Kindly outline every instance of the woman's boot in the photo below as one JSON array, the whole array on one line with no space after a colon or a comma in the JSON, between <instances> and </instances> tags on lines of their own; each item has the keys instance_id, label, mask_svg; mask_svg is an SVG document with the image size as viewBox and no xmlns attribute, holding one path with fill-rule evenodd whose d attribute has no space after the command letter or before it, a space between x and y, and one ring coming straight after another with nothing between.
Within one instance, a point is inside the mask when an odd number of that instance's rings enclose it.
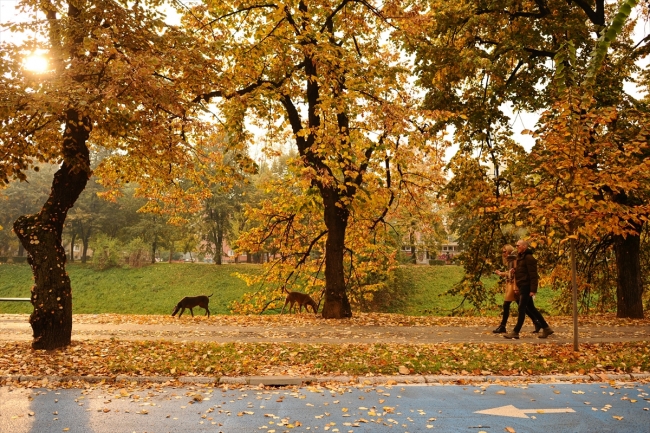
<instances>
[{"instance_id":1,"label":"woman's boot","mask_svg":"<svg viewBox=\"0 0 650 433\"><path fill-rule=\"evenodd\" d=\"M502 312L502 320L500 325L495 329L492 332L496 334L502 333L506 333L507 332L506 328L506 324L509 317L510 311L510 307L511 301L504 301Z\"/></svg>"}]
</instances>

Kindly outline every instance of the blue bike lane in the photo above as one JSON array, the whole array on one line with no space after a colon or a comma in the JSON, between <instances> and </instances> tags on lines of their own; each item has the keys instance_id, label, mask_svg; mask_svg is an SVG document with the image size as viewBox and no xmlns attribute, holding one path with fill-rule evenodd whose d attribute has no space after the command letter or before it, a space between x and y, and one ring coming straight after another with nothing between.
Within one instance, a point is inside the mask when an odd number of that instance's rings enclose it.
<instances>
[{"instance_id":1,"label":"blue bike lane","mask_svg":"<svg viewBox=\"0 0 650 433\"><path fill-rule=\"evenodd\" d=\"M190 386L127 387L103 386L80 389L36 389L0 387L0 431L16 433L47 432L96 433L167 432L264 432L269 433L292 432L404 432L408 433L429 431L487 433L498 432L615 432L650 433L650 385L638 383L559 383L506 385L484 383L475 385L374 385L370 386L333 384L283 388L245 388L231 389L220 387Z\"/></svg>"}]
</instances>

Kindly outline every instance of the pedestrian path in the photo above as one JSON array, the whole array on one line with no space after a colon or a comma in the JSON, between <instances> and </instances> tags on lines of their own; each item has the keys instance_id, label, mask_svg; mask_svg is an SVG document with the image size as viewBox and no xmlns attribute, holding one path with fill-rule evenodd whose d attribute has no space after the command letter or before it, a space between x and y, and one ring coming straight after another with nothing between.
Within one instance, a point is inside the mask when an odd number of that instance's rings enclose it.
<instances>
[{"instance_id":1,"label":"pedestrian path","mask_svg":"<svg viewBox=\"0 0 650 433\"><path fill-rule=\"evenodd\" d=\"M279 342L349 344L395 343L400 344L468 343L553 344L573 343L573 327L566 324L553 325L555 333L547 339L538 339L531 326L523 327L520 340L506 340L499 334L493 334L489 321L484 324L464 326L423 326L369 325L349 324L344 321L298 321L292 324L271 323L262 325L260 321L239 325L216 323L206 318L182 318L170 323L166 322L153 324L129 322L128 318L120 322L96 323L82 319L74 319L72 340L101 340L106 339L192 341L225 343L232 342L252 343L259 342ZM579 327L579 342L584 343L600 343L642 341L650 340L650 324L646 323L615 326L611 324L600 326L590 325ZM31 341L32 332L27 315L5 315L0 315L0 341Z\"/></svg>"}]
</instances>

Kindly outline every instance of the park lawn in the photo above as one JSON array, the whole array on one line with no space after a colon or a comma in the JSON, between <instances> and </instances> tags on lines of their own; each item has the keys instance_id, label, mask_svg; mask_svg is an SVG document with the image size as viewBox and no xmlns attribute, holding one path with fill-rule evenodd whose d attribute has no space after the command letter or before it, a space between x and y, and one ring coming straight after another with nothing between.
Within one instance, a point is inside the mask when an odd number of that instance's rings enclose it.
<instances>
[{"instance_id":1,"label":"park lawn","mask_svg":"<svg viewBox=\"0 0 650 433\"><path fill-rule=\"evenodd\" d=\"M73 310L75 314L101 314L106 313L129 314L152 314L169 315L176 303L185 296L211 295L210 308L212 314L231 314L229 308L232 302L240 299L249 289L243 280L237 277L236 273L246 274L262 272L261 265L243 264L214 265L185 263L160 263L140 268L115 268L99 271L87 265L72 263L67 265L73 288ZM430 315L445 316L452 314L452 310L462 304L462 297L444 294L463 278L462 266L408 266L400 267L401 277L399 281L403 290L397 291L406 298L400 302L388 303L389 307L383 312L416 316ZM32 280L31 268L26 264L0 264L0 297L29 297ZM0 313L32 313L31 304L27 302L0 302ZM552 313L551 303L553 295L549 290L542 289L536 301L538 308L547 313ZM482 315L495 316L499 314L503 296L497 295L495 303L479 313ZM486 287L493 287L497 282L497 278L491 277L484 280ZM202 308L195 308L197 314L205 314ZM466 301L463 308L472 308Z\"/></svg>"},{"instance_id":2,"label":"park lawn","mask_svg":"<svg viewBox=\"0 0 650 433\"><path fill-rule=\"evenodd\" d=\"M475 315L479 314L483 316L500 316L503 302L503 294L497 286L499 278L495 276L486 277L481 280L486 288L497 290L494 304L485 306L480 312L471 311L472 305L467 301L463 302L463 296L445 294L449 289L462 280L464 273L463 266L408 266L401 269L405 271L404 283L409 289L405 292L409 298L408 302L400 306L400 310L391 310L386 312L416 316L428 315L443 316L471 313ZM545 314L557 314L552 304L555 293L547 288L541 286L535 300L536 307ZM513 314L517 314L513 306Z\"/></svg>"},{"instance_id":3,"label":"park lawn","mask_svg":"<svg viewBox=\"0 0 650 433\"><path fill-rule=\"evenodd\" d=\"M158 263L140 268L114 268L102 271L98 271L88 266L79 264L68 264L67 269L71 279L73 291L73 310L75 314L98 314L107 313L130 314L170 314L177 302L185 296L211 295L210 308L212 314L230 314L229 307L233 300L238 300L248 290L244 281L232 274L236 272L247 273L259 272L260 266L243 264L218 266L214 265L185 263L179 264ZM31 268L27 265L4 264L0 266L0 297L29 297L32 280ZM0 313L29 313L33 310L29 302L0 302ZM204 315L204 309L195 308L195 313Z\"/></svg>"}]
</instances>

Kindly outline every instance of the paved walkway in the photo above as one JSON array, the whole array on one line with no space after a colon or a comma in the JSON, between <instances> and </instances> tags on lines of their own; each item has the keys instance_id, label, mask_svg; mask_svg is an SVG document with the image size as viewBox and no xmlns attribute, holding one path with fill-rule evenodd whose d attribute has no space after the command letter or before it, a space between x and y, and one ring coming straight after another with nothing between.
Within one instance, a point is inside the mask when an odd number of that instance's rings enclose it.
<instances>
[{"instance_id":1,"label":"paved walkway","mask_svg":"<svg viewBox=\"0 0 650 433\"><path fill-rule=\"evenodd\" d=\"M553 326L555 333L546 340L537 338L529 324L525 325L519 340L508 340L491 332L492 327L482 326L403 326L349 325L339 322L321 321L314 323L297 323L293 325L270 324L263 326L253 324L244 326L216 324L205 321L179 320L173 323L152 324L130 323L85 323L73 322L72 340L97 340L114 338L129 340L208 341L221 343L232 342L264 342L329 343L334 344L357 343L361 344L378 343L420 343L424 344L439 343L503 343L507 341L516 344L529 343L573 343L573 326ZM589 326L579 327L579 343L597 343L643 341L650 341L650 325L622 326ZM29 341L33 338L27 315L0 315L0 341Z\"/></svg>"}]
</instances>

